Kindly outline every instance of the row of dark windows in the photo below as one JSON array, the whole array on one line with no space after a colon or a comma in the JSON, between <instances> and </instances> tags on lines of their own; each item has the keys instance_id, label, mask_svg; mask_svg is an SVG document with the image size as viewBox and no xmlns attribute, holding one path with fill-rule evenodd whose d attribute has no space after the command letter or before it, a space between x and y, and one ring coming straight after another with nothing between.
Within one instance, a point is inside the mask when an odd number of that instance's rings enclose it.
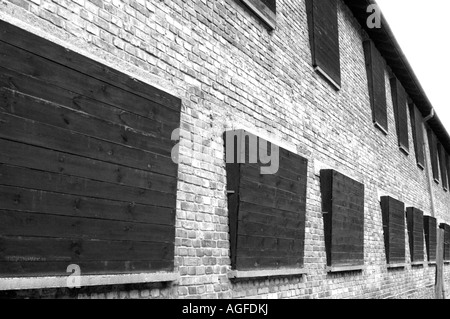
<instances>
[{"instance_id":1,"label":"row of dark windows","mask_svg":"<svg viewBox=\"0 0 450 319\"><path fill-rule=\"evenodd\" d=\"M302 268L304 263L306 216L306 205L308 178L308 160L300 156L279 147L278 171L272 174L262 174L260 169L268 164L260 160L267 150L275 148L266 146L261 149L260 145L273 145L268 142L241 129L226 137L226 153L233 152L233 161L227 164L227 181L232 269L245 271L249 270L287 268ZM364 265L364 226L365 185L334 170L320 170L320 184L327 265L331 270L349 267L353 270L361 270ZM386 254L388 264L405 263L405 204L390 197L381 197L381 206ZM424 239L426 243L428 261L436 261L436 244L437 222L435 218L424 215L421 210L409 206L406 210L407 227L412 262L424 262ZM450 247L447 241L445 247L445 258L450 259ZM450 228L443 224L442 228L446 229L446 237L450 236ZM251 159L251 145L254 145L253 163ZM228 138L233 139L233 148L230 148Z\"/></svg>"},{"instance_id":2,"label":"row of dark windows","mask_svg":"<svg viewBox=\"0 0 450 319\"><path fill-rule=\"evenodd\" d=\"M340 51L339 46L339 33L337 9L337 0L306 0L306 6L308 19L309 35L312 57L312 62L315 70L328 80L338 91L341 86ZM421 169L425 169L424 130L422 114L416 106L408 101L408 96L401 82L394 75L390 80L395 119L399 148L406 154L410 154L410 147L408 129L408 110L410 115L414 147L417 164ZM365 57L370 99L373 121L376 127L387 135L389 130L387 108L385 72L385 64L384 59L371 40L366 40L363 44ZM436 138L435 134L430 129L428 135L433 176L436 182L442 182L443 189L448 191L450 176L450 166L449 155ZM276 13L276 0L256 1L245 0L245 2L258 2L268 10L274 14Z\"/></svg>"}]
</instances>

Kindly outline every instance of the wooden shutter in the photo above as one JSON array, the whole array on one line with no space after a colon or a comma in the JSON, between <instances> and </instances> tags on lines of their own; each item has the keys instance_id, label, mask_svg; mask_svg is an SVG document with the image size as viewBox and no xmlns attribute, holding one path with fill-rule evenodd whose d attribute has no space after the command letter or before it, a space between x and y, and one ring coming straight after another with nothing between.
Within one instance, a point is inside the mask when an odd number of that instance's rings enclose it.
<instances>
[{"instance_id":1,"label":"wooden shutter","mask_svg":"<svg viewBox=\"0 0 450 319\"><path fill-rule=\"evenodd\" d=\"M450 225L446 224L442 223L444 224L440 224L440 228L444 230L444 260L446 261L450 261Z\"/></svg>"},{"instance_id":2,"label":"wooden shutter","mask_svg":"<svg viewBox=\"0 0 450 319\"><path fill-rule=\"evenodd\" d=\"M430 157L433 175L435 181L438 182L440 181L439 176L438 151L437 153L437 140L435 135L433 131L429 129L428 132L429 149L430 153Z\"/></svg>"},{"instance_id":3,"label":"wooden shutter","mask_svg":"<svg viewBox=\"0 0 450 319\"><path fill-rule=\"evenodd\" d=\"M245 4L264 22L265 22L270 29L275 29L276 25L276 0L240 0Z\"/></svg>"},{"instance_id":4,"label":"wooden shutter","mask_svg":"<svg viewBox=\"0 0 450 319\"><path fill-rule=\"evenodd\" d=\"M322 210L324 214L325 240L328 266L333 267L360 266L364 265L364 185L333 170L322 170L320 180L321 184L322 204Z\"/></svg>"},{"instance_id":5,"label":"wooden shutter","mask_svg":"<svg viewBox=\"0 0 450 319\"><path fill-rule=\"evenodd\" d=\"M387 264L405 263L405 207L404 203L393 198L387 196L381 198L381 202L383 225L385 247Z\"/></svg>"},{"instance_id":6,"label":"wooden shutter","mask_svg":"<svg viewBox=\"0 0 450 319\"><path fill-rule=\"evenodd\" d=\"M448 180L446 152L442 144L438 143L438 148L439 164L441 173L442 185L445 191L446 190L447 192L448 188Z\"/></svg>"},{"instance_id":7,"label":"wooden shutter","mask_svg":"<svg viewBox=\"0 0 450 319\"><path fill-rule=\"evenodd\" d=\"M423 169L425 168L425 161L424 142L423 119L422 115L418 109L414 104L410 104L410 114L414 140L414 144L416 156L416 160L419 167Z\"/></svg>"},{"instance_id":8,"label":"wooden shutter","mask_svg":"<svg viewBox=\"0 0 450 319\"><path fill-rule=\"evenodd\" d=\"M66 269L71 263L80 266L83 275L134 273L174 270L175 217L178 166L171 160L171 150L176 142L171 142L171 132L180 126L181 100L108 67L4 22L0 22L0 88L2 104L0 115L0 219L0 276L67 276Z\"/></svg>"},{"instance_id":9,"label":"wooden shutter","mask_svg":"<svg viewBox=\"0 0 450 319\"><path fill-rule=\"evenodd\" d=\"M424 242L423 233L424 229L423 222L423 212L420 210L415 208L409 207L407 210L407 220L409 240L411 259L412 262L419 262L424 261Z\"/></svg>"},{"instance_id":10,"label":"wooden shutter","mask_svg":"<svg viewBox=\"0 0 450 319\"><path fill-rule=\"evenodd\" d=\"M238 270L273 269L286 267L298 268L303 266L306 210L307 159L279 147L279 169L276 174L261 175L262 164L258 158L258 163L251 164L249 160L249 139L257 140L259 145L264 140L244 131L239 130L230 135L225 134L225 144L230 136L235 135L236 140L233 144L236 160L238 154L245 154L245 163L227 163L227 188L229 193L228 202L230 229L230 239L232 268ZM226 147L226 153L231 152L231 148Z\"/></svg>"},{"instance_id":11,"label":"wooden shutter","mask_svg":"<svg viewBox=\"0 0 450 319\"><path fill-rule=\"evenodd\" d=\"M309 33L313 62L313 66L338 89L340 89L341 83L340 55L338 23L337 4L337 0L306 0L309 29Z\"/></svg>"},{"instance_id":12,"label":"wooden shutter","mask_svg":"<svg viewBox=\"0 0 450 319\"><path fill-rule=\"evenodd\" d=\"M408 122L407 119L407 97L406 92L402 85L397 78L391 78L391 84L392 96L395 114L396 123L398 140L399 146L401 150L408 154L409 152Z\"/></svg>"},{"instance_id":13,"label":"wooden shutter","mask_svg":"<svg viewBox=\"0 0 450 319\"><path fill-rule=\"evenodd\" d=\"M369 88L369 92L371 107L372 109L373 121L377 127L381 129L386 135L388 131L387 107L386 96L385 67L383 58L371 40L364 41L364 47L367 73Z\"/></svg>"},{"instance_id":14,"label":"wooden shutter","mask_svg":"<svg viewBox=\"0 0 450 319\"><path fill-rule=\"evenodd\" d=\"M447 176L448 183L450 184L450 157L448 153L445 154L446 160Z\"/></svg>"},{"instance_id":15,"label":"wooden shutter","mask_svg":"<svg viewBox=\"0 0 450 319\"><path fill-rule=\"evenodd\" d=\"M429 216L424 216L424 227L425 235L426 247L428 259L429 262L436 261L436 256L437 234L437 222L436 218Z\"/></svg>"}]
</instances>

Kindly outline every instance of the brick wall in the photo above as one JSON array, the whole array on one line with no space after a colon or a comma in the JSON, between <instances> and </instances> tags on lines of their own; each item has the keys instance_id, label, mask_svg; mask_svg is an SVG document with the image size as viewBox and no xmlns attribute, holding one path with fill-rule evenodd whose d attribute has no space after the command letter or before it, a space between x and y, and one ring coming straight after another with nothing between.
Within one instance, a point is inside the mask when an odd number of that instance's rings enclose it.
<instances>
[{"instance_id":1,"label":"brick wall","mask_svg":"<svg viewBox=\"0 0 450 319\"><path fill-rule=\"evenodd\" d=\"M338 7L342 79L342 88L338 93L312 69L304 0L277 0L277 29L271 32L245 7L237 0L177 0L173 1L115 0L0 0L0 18L165 90L183 99L176 229L175 270L182 275L178 283L87 288L77 291L53 290L10 292L14 296L89 298L422 298L433 298L435 266L412 267L409 263L405 269L387 270L384 247L380 196L388 194L431 215L431 203L427 172L417 168L413 146L408 157L398 149L388 69L386 73L389 131L388 137L373 126L362 41L366 36L348 8L340 1ZM230 267L226 181L222 132L229 127L245 129L309 159L305 254L306 276L279 277L270 279L230 281L226 275ZM327 274L318 168L325 166L338 170L365 184L365 270L361 273ZM438 222L450 222L450 194L443 191L442 186L432 182L435 211ZM445 266L446 288L449 288L450 266ZM406 240L406 257L410 263L408 240ZM431 171L427 146L427 170ZM412 143L412 131L409 123L409 136Z\"/></svg>"}]
</instances>

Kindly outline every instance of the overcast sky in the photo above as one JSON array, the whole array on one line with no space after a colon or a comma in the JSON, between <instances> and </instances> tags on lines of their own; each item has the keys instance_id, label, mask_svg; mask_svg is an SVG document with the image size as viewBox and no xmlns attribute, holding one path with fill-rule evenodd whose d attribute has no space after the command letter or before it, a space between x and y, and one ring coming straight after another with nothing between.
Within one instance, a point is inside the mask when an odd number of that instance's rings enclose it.
<instances>
[{"instance_id":1,"label":"overcast sky","mask_svg":"<svg viewBox=\"0 0 450 319\"><path fill-rule=\"evenodd\" d=\"M376 0L380 7L394 34L431 102L444 125L450 134L450 82L448 78L450 74L450 0Z\"/></svg>"}]
</instances>

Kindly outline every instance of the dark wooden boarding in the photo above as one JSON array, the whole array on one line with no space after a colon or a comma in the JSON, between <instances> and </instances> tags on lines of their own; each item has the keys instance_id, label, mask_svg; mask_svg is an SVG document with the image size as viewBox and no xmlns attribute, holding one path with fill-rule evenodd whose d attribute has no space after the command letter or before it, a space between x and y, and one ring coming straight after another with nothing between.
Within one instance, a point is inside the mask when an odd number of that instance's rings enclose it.
<instances>
[{"instance_id":1,"label":"dark wooden boarding","mask_svg":"<svg viewBox=\"0 0 450 319\"><path fill-rule=\"evenodd\" d=\"M372 110L373 120L376 126L386 133L388 132L387 104L386 97L385 65L383 58L371 40L364 41L364 47L366 66L367 75L369 88L370 102Z\"/></svg>"},{"instance_id":2,"label":"dark wooden boarding","mask_svg":"<svg viewBox=\"0 0 450 319\"><path fill-rule=\"evenodd\" d=\"M439 163L440 168L442 185L444 190L447 191L448 189L449 184L447 168L447 155L446 151L442 145L443 144L438 143L437 147L438 151Z\"/></svg>"},{"instance_id":3,"label":"dark wooden boarding","mask_svg":"<svg viewBox=\"0 0 450 319\"><path fill-rule=\"evenodd\" d=\"M424 225L425 239L427 254L427 258L429 262L433 262L436 261L437 236L437 222L436 218L429 216L424 216Z\"/></svg>"},{"instance_id":4,"label":"dark wooden boarding","mask_svg":"<svg viewBox=\"0 0 450 319\"><path fill-rule=\"evenodd\" d=\"M421 169L425 169L425 162L424 135L423 116L415 105L411 103L409 106L413 134L413 138L416 157L417 164Z\"/></svg>"},{"instance_id":5,"label":"dark wooden boarding","mask_svg":"<svg viewBox=\"0 0 450 319\"><path fill-rule=\"evenodd\" d=\"M320 180L321 184L322 204L322 209L324 216L325 242L326 246L327 262L328 266L333 267L339 267L364 266L364 185L334 170L322 170Z\"/></svg>"},{"instance_id":6,"label":"dark wooden boarding","mask_svg":"<svg viewBox=\"0 0 450 319\"><path fill-rule=\"evenodd\" d=\"M411 261L414 262L420 262L424 261L424 220L423 211L412 207L408 207L406 212L407 218L407 223Z\"/></svg>"},{"instance_id":7,"label":"dark wooden boarding","mask_svg":"<svg viewBox=\"0 0 450 319\"><path fill-rule=\"evenodd\" d=\"M439 160L437 148L437 141L436 136L434 132L430 130L428 130L428 141L430 154L430 158L432 169L433 177L436 182L440 182L439 173L439 166L438 162Z\"/></svg>"},{"instance_id":8,"label":"dark wooden boarding","mask_svg":"<svg viewBox=\"0 0 450 319\"><path fill-rule=\"evenodd\" d=\"M383 225L385 248L387 263L390 264L405 263L405 207L404 203L388 196L381 197L381 202Z\"/></svg>"},{"instance_id":9,"label":"dark wooden boarding","mask_svg":"<svg viewBox=\"0 0 450 319\"><path fill-rule=\"evenodd\" d=\"M265 175L261 174L261 167L268 166L260 162L258 153L258 163L249 163L249 140L246 135L255 138L259 145L263 140L244 131L236 131L235 143L233 143L235 154L246 153L245 163L237 163L237 155L234 163L227 163L226 167L227 173L228 206L229 212L230 236L232 267L236 270L252 270L290 268L299 268L303 267L306 209L307 169L308 160L279 147L279 170L274 174ZM244 143L238 143L239 139Z\"/></svg>"},{"instance_id":10,"label":"dark wooden boarding","mask_svg":"<svg viewBox=\"0 0 450 319\"><path fill-rule=\"evenodd\" d=\"M444 230L444 260L446 261L450 261L450 225L442 223L439 227Z\"/></svg>"},{"instance_id":11,"label":"dark wooden boarding","mask_svg":"<svg viewBox=\"0 0 450 319\"><path fill-rule=\"evenodd\" d=\"M113 69L4 22L0 23L0 276L44 276L67 275L66 270L70 264L78 264L84 275L135 273L174 270L175 217L178 165L171 160L171 151L175 144L171 139L172 131L180 126L181 100Z\"/></svg>"},{"instance_id":12,"label":"dark wooden boarding","mask_svg":"<svg viewBox=\"0 0 450 319\"><path fill-rule=\"evenodd\" d=\"M395 113L395 118L397 130L398 142L400 147L404 152L409 153L409 142L407 110L407 95L405 90L400 82L397 78L393 77L390 82L391 83L392 97Z\"/></svg>"},{"instance_id":13,"label":"dark wooden boarding","mask_svg":"<svg viewBox=\"0 0 450 319\"><path fill-rule=\"evenodd\" d=\"M340 54L339 41L338 15L337 10L337 0L306 0L309 31L309 36L312 53L313 65L316 69L318 67L324 74L328 78L340 89L341 83Z\"/></svg>"}]
</instances>

